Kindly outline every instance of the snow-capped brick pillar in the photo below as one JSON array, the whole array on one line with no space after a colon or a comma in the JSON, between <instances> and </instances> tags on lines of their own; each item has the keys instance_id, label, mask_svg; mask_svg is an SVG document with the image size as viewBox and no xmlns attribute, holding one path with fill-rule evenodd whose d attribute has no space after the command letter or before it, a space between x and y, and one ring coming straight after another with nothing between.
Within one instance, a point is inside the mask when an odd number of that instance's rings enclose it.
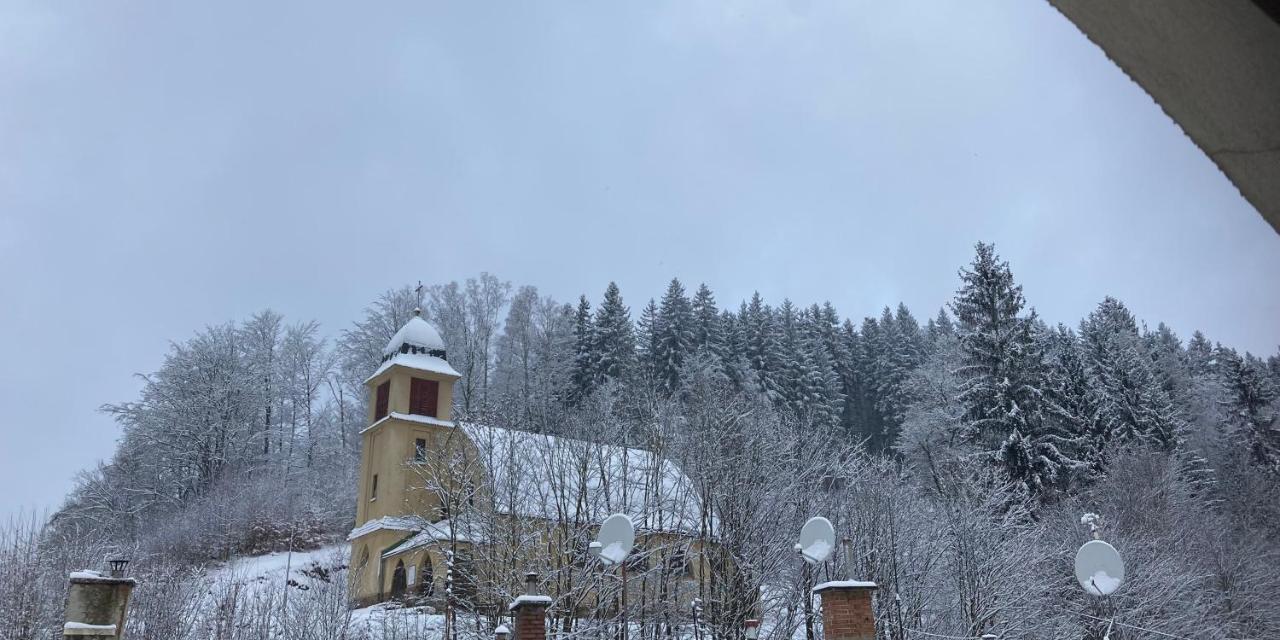
<instances>
[{"instance_id":1,"label":"snow-capped brick pillar","mask_svg":"<svg viewBox=\"0 0 1280 640\"><path fill-rule=\"evenodd\" d=\"M509 605L509 610L514 616L514 640L545 640L546 633L545 622L547 610L552 603L552 598L545 595L539 595L535 593L539 574L528 572L525 576L526 590L525 594L519 596Z\"/></svg>"},{"instance_id":2,"label":"snow-capped brick pillar","mask_svg":"<svg viewBox=\"0 0 1280 640\"><path fill-rule=\"evenodd\" d=\"M84 640L98 639L115 640L123 635L129 598L135 585L135 580L118 575L106 575L92 571L81 571L70 574L70 584L66 607L63 637Z\"/></svg>"},{"instance_id":3,"label":"snow-capped brick pillar","mask_svg":"<svg viewBox=\"0 0 1280 640\"><path fill-rule=\"evenodd\" d=\"M820 594L825 640L876 640L875 620L872 605L872 596L877 587L874 582L854 581L834 581L821 584L813 588L813 593Z\"/></svg>"}]
</instances>

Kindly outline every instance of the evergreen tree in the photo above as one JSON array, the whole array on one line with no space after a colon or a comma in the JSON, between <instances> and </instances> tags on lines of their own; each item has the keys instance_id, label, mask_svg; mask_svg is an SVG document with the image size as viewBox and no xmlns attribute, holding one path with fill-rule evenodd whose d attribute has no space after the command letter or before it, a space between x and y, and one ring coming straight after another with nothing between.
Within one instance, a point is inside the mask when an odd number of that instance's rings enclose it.
<instances>
[{"instance_id":1,"label":"evergreen tree","mask_svg":"<svg viewBox=\"0 0 1280 640\"><path fill-rule=\"evenodd\" d=\"M812 314L805 314L806 322L802 323L799 364L801 373L797 387L798 395L793 401L794 410L815 426L830 428L838 425L843 406L843 396L841 392L840 380L833 361L823 339L820 318Z\"/></svg>"},{"instance_id":2,"label":"evergreen tree","mask_svg":"<svg viewBox=\"0 0 1280 640\"><path fill-rule=\"evenodd\" d=\"M856 346L852 352L857 381L857 392L853 399L856 407L858 429L871 451L884 451L892 444L885 429L884 420L879 406L880 372L881 353L887 349L881 326L874 318L868 317L862 322L860 334L856 336Z\"/></svg>"},{"instance_id":3,"label":"evergreen tree","mask_svg":"<svg viewBox=\"0 0 1280 640\"><path fill-rule=\"evenodd\" d=\"M568 397L571 404L576 404L588 395L594 390L597 357L595 353L595 334L592 322L591 306L584 294L579 301L574 319L574 341L573 362Z\"/></svg>"},{"instance_id":4,"label":"evergreen tree","mask_svg":"<svg viewBox=\"0 0 1280 640\"><path fill-rule=\"evenodd\" d=\"M1071 459L1081 461L1078 470L1089 469L1091 477L1096 477L1104 470L1103 449L1106 437L1098 430L1089 373L1076 334L1064 325L1059 325L1056 330L1045 332L1046 376L1044 392L1046 439Z\"/></svg>"},{"instance_id":5,"label":"evergreen tree","mask_svg":"<svg viewBox=\"0 0 1280 640\"><path fill-rule=\"evenodd\" d=\"M726 344L725 328L712 292L705 283L700 285L692 302L693 326L693 346L696 351L701 351L718 359L724 359Z\"/></svg>"},{"instance_id":6,"label":"evergreen tree","mask_svg":"<svg viewBox=\"0 0 1280 640\"><path fill-rule=\"evenodd\" d=\"M673 393L679 385L679 376L686 360L692 352L695 338L693 310L682 286L678 279L673 279L663 297L658 313L658 322L655 328L655 374L660 388L666 393Z\"/></svg>"},{"instance_id":7,"label":"evergreen tree","mask_svg":"<svg viewBox=\"0 0 1280 640\"><path fill-rule=\"evenodd\" d=\"M1021 496L1031 497L1048 495L1055 492L1062 479L1060 475L1064 466L1059 459L1058 451L1050 444L1027 437L1016 428L1001 444L997 459L1005 473Z\"/></svg>"},{"instance_id":8,"label":"evergreen tree","mask_svg":"<svg viewBox=\"0 0 1280 640\"><path fill-rule=\"evenodd\" d=\"M955 335L955 327L950 317L946 312L945 308L940 308L936 317L929 320L925 334L925 339L927 347L931 351L936 348L937 343L941 340Z\"/></svg>"},{"instance_id":9,"label":"evergreen tree","mask_svg":"<svg viewBox=\"0 0 1280 640\"><path fill-rule=\"evenodd\" d=\"M861 337L852 321L847 319L840 326L838 334L840 349L836 365L841 384L842 407L841 424L847 434L856 439L864 439L865 435L861 428L861 420L864 398L862 375L859 366L860 360L858 355L862 349Z\"/></svg>"},{"instance_id":10,"label":"evergreen tree","mask_svg":"<svg viewBox=\"0 0 1280 640\"><path fill-rule=\"evenodd\" d=\"M960 342L965 361L960 371L963 381L961 399L966 408L965 420L970 424L970 437L992 443L1001 442L1016 430L1025 435L1037 433L1039 425L1041 405L1040 356L1032 334L1034 316L1021 316L1025 303L1021 286L1016 284L1008 265L995 255L993 245L979 243L971 266L960 271L963 284L952 304L952 309L960 326Z\"/></svg>"},{"instance_id":11,"label":"evergreen tree","mask_svg":"<svg viewBox=\"0 0 1280 640\"><path fill-rule=\"evenodd\" d=\"M802 382L804 374L804 356L797 316L794 306L789 299L784 299L776 312L775 324L777 339L772 343L774 347L768 358L771 364L770 370L775 374L770 380L769 390L774 393L775 401L789 408L798 415L802 415Z\"/></svg>"},{"instance_id":12,"label":"evergreen tree","mask_svg":"<svg viewBox=\"0 0 1280 640\"><path fill-rule=\"evenodd\" d=\"M1155 331L1145 333L1143 337L1144 346L1150 358L1152 371L1158 383L1168 397L1173 400L1180 420L1185 421L1192 411L1190 388L1192 383L1187 353L1183 349L1180 339L1166 324L1160 322Z\"/></svg>"},{"instance_id":13,"label":"evergreen tree","mask_svg":"<svg viewBox=\"0 0 1280 640\"><path fill-rule=\"evenodd\" d=\"M992 245L979 243L971 266L960 271L963 284L952 304L959 326L962 365L959 372L962 382L960 400L965 409L963 417L969 438L984 448L1000 450L994 458L1010 481L1024 488L1031 495L1043 496L1067 475L1066 470L1075 463L1056 447L1044 424L1043 358L1037 336L1037 321L1033 312L1022 316L1025 303L1020 285L1015 283L1008 263L999 260Z\"/></svg>"},{"instance_id":14,"label":"evergreen tree","mask_svg":"<svg viewBox=\"0 0 1280 640\"><path fill-rule=\"evenodd\" d=\"M1140 440L1152 442L1170 451L1176 443L1180 429L1180 421L1170 400L1151 370L1151 361L1139 336L1136 322L1124 304L1108 296L1082 325L1081 332L1093 387L1100 426L1108 440Z\"/></svg>"},{"instance_id":15,"label":"evergreen tree","mask_svg":"<svg viewBox=\"0 0 1280 640\"><path fill-rule=\"evenodd\" d=\"M645 379L652 381L658 380L660 349L659 345L660 333L659 327L660 323L658 308L654 299L650 299L642 311L637 322L636 354L639 374Z\"/></svg>"},{"instance_id":16,"label":"evergreen tree","mask_svg":"<svg viewBox=\"0 0 1280 640\"><path fill-rule=\"evenodd\" d=\"M754 376L753 385L773 400L778 401L774 378L773 361L777 352L776 344L778 337L775 333L774 326L773 312L764 302L757 291L749 303L740 311L740 338L742 346L742 354L748 369Z\"/></svg>"},{"instance_id":17,"label":"evergreen tree","mask_svg":"<svg viewBox=\"0 0 1280 640\"><path fill-rule=\"evenodd\" d=\"M595 371L597 383L622 380L629 374L635 363L635 343L634 332L629 313L629 308L624 305L617 283L610 282L606 290L604 298L596 314L594 324L594 339Z\"/></svg>"},{"instance_id":18,"label":"evergreen tree","mask_svg":"<svg viewBox=\"0 0 1280 640\"><path fill-rule=\"evenodd\" d=\"M1205 376L1212 374L1214 367L1214 346L1201 331L1197 330L1193 334L1187 345L1186 353L1188 366L1192 375Z\"/></svg>"},{"instance_id":19,"label":"evergreen tree","mask_svg":"<svg viewBox=\"0 0 1280 640\"><path fill-rule=\"evenodd\" d=\"M879 324L880 349L876 355L877 409L881 416L884 427L884 447L892 446L897 437L905 412L912 400L907 380L913 370L920 365L924 355L924 342L916 320L904 304L899 303L896 313L891 313L888 307L884 308Z\"/></svg>"},{"instance_id":20,"label":"evergreen tree","mask_svg":"<svg viewBox=\"0 0 1280 640\"><path fill-rule=\"evenodd\" d=\"M1234 435L1247 445L1251 461L1260 468L1273 473L1280 473L1280 432L1278 428L1276 410L1277 391L1265 363L1250 354L1241 357L1233 350L1221 349L1218 356L1223 364L1224 381L1227 392L1226 403L1228 427Z\"/></svg>"}]
</instances>

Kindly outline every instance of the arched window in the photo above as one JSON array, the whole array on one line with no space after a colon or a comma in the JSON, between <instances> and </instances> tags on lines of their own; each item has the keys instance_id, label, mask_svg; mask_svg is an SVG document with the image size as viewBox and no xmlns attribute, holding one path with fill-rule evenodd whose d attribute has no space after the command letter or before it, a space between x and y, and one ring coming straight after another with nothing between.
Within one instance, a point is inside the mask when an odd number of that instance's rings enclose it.
<instances>
[{"instance_id":1,"label":"arched window","mask_svg":"<svg viewBox=\"0 0 1280 640\"><path fill-rule=\"evenodd\" d=\"M433 564L430 555L425 555L423 559L420 571L419 590L422 595L428 597L433 596L434 592L434 579Z\"/></svg>"},{"instance_id":2,"label":"arched window","mask_svg":"<svg viewBox=\"0 0 1280 640\"><path fill-rule=\"evenodd\" d=\"M399 560L393 574L391 588L391 594L392 598L399 598L403 596L406 590L407 584L407 579L406 572L403 560Z\"/></svg>"},{"instance_id":3,"label":"arched window","mask_svg":"<svg viewBox=\"0 0 1280 640\"><path fill-rule=\"evenodd\" d=\"M369 562L370 557L370 553L368 547L366 546L362 548L362 549L359 561L357 566L357 570L362 571L366 568Z\"/></svg>"}]
</instances>

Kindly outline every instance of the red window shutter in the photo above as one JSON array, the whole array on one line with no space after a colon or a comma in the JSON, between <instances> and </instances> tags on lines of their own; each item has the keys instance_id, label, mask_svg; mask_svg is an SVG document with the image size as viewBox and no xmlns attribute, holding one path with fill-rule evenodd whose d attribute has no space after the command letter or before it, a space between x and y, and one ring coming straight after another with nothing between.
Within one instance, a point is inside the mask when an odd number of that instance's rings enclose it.
<instances>
[{"instance_id":1,"label":"red window shutter","mask_svg":"<svg viewBox=\"0 0 1280 640\"><path fill-rule=\"evenodd\" d=\"M375 421L384 417L388 414L390 383L387 381L378 386L376 392Z\"/></svg>"},{"instance_id":2,"label":"red window shutter","mask_svg":"<svg viewBox=\"0 0 1280 640\"><path fill-rule=\"evenodd\" d=\"M434 417L438 417L438 407L439 385L438 381L427 381L427 391L424 415Z\"/></svg>"},{"instance_id":3,"label":"red window shutter","mask_svg":"<svg viewBox=\"0 0 1280 640\"><path fill-rule=\"evenodd\" d=\"M414 414L437 417L439 385L437 381L414 378L411 382L410 412Z\"/></svg>"}]
</instances>

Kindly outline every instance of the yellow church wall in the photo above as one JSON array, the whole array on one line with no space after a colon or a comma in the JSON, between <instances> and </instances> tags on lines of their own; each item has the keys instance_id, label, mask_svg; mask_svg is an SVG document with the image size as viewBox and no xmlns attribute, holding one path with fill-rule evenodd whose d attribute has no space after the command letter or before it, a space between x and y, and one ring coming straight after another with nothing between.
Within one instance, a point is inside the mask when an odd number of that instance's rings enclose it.
<instances>
[{"instance_id":1,"label":"yellow church wall","mask_svg":"<svg viewBox=\"0 0 1280 640\"><path fill-rule=\"evenodd\" d=\"M351 558L349 575L351 592L354 599L362 605L371 604L379 599L380 570L383 566L382 555L390 548L404 539L409 532L402 531L380 530L360 537L351 543Z\"/></svg>"},{"instance_id":2,"label":"yellow church wall","mask_svg":"<svg viewBox=\"0 0 1280 640\"><path fill-rule=\"evenodd\" d=\"M358 487L356 526L387 515L426 514L426 509L433 506L425 496L412 496L411 486L421 485L420 479L405 466L414 458L414 440L425 433L429 444L440 438L440 433L447 433L451 428L435 425L428 425L389 417L375 427L364 432L362 439L362 456ZM371 395L369 403L369 423L374 424L373 416L377 406L372 397L378 385L389 380L391 384L388 405L389 413L407 414L409 410L409 389L412 378L435 380L440 383L440 393L437 404L438 419L448 421L451 417L451 405L454 380L446 375L394 366L366 384ZM378 476L378 494L376 498L371 494L374 475ZM406 500L416 501L406 505Z\"/></svg>"},{"instance_id":3,"label":"yellow church wall","mask_svg":"<svg viewBox=\"0 0 1280 640\"><path fill-rule=\"evenodd\" d=\"M490 488L476 445L458 428L426 423L410 418L390 417L363 431L355 526L384 517L418 516L433 522L441 517L441 495L425 488L430 477L458 482L460 473L466 473L477 490L475 508L487 512L491 506ZM406 589L407 594L420 594L424 559L431 559L435 599L444 593L444 542L427 545L383 558L383 554L407 539L412 532L387 529L367 534L351 541L352 598L363 605L389 598L397 562L415 567L415 582ZM532 541L526 537L518 549L501 549L504 555L511 554L497 566L472 565L478 583L507 583L513 591L519 591L523 572L529 568L575 566L578 586L589 580L609 580L594 563L585 562L586 549L575 549L567 529L536 518L521 518L518 524L509 516L500 518L494 531L516 528L537 536ZM439 381L438 420L450 420L454 377L394 365L366 383L370 394L368 424L374 424L376 386L389 381L388 413L408 414L411 381L414 377ZM675 597L686 605L696 590L696 581L705 574L709 563L701 562L696 541L686 555L689 573L678 584ZM638 545L653 549L688 540L684 535L650 533L639 536ZM415 439L426 440L428 454L424 462L415 461ZM647 562L652 566L661 566L661 552ZM629 593L643 588L639 580L629 584ZM373 476L378 478L377 496L372 495ZM362 570L359 563L367 551L369 560Z\"/></svg>"}]
</instances>

